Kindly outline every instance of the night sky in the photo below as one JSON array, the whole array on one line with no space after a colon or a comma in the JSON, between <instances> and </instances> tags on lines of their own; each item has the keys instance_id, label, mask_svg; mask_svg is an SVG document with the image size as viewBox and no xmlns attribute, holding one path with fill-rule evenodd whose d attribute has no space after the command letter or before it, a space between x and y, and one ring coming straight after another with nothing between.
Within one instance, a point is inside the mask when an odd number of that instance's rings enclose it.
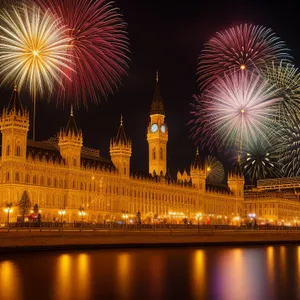
<instances>
[{"instance_id":1,"label":"night sky","mask_svg":"<svg viewBox=\"0 0 300 300\"><path fill-rule=\"evenodd\" d=\"M149 119L149 112L155 85L155 71L159 69L159 80L162 97L165 105L166 119L169 129L168 156L168 169L173 173L188 167L195 154L195 148L192 141L189 137L189 127L188 127L190 104L193 94L197 93L196 74L197 58L205 42L216 32L241 23L251 23L272 28L287 44L292 51L296 64L300 64L299 19L299 10L297 6L297 1L284 1L278 7L275 1L260 1L256 3L252 1L195 1L191 0L181 1L147 0L116 0L116 5L120 8L128 27L131 46L131 59L128 77L123 77L123 81L118 91L106 101L98 105L90 103L87 111L83 106L75 112L76 121L83 131L84 145L99 149L102 157L109 157L109 139L116 134L120 120L120 114L123 114L126 134L131 138L133 146L132 163L132 171L148 171L148 147L146 139L147 127ZM38 101L37 112L37 140L44 140L56 134L62 126L66 125L69 113L69 109L56 104L56 100L51 102ZM1 106L7 105L11 90L3 89L1 93ZM25 91L20 97L32 112L32 104Z\"/></svg>"}]
</instances>

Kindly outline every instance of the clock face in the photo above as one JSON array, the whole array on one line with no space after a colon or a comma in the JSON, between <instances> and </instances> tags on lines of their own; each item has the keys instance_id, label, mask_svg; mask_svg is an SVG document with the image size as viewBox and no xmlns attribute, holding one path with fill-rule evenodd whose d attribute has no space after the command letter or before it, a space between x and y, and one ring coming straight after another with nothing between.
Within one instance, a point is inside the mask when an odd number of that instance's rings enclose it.
<instances>
[{"instance_id":1,"label":"clock face","mask_svg":"<svg viewBox=\"0 0 300 300\"><path fill-rule=\"evenodd\" d=\"M162 133L165 133L166 131L166 126L165 125L161 125L161 127L160 128Z\"/></svg>"},{"instance_id":2,"label":"clock face","mask_svg":"<svg viewBox=\"0 0 300 300\"><path fill-rule=\"evenodd\" d=\"M156 124L152 124L151 127L151 132L154 132L152 133L157 132L158 128L158 125Z\"/></svg>"}]
</instances>

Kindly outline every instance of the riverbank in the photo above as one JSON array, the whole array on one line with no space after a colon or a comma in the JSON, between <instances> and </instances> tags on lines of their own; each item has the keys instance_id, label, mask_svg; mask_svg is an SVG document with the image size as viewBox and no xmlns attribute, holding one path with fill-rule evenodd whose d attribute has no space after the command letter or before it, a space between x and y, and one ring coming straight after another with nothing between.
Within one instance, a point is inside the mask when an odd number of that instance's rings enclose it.
<instances>
[{"instance_id":1,"label":"riverbank","mask_svg":"<svg viewBox=\"0 0 300 300\"><path fill-rule=\"evenodd\" d=\"M120 248L157 247L209 246L246 245L259 245L300 243L300 231L255 231L251 230L247 231L225 231L221 230L207 231L190 231L186 230L178 231L142 231L124 231L120 230L104 231L33 231L6 231L0 231L0 252L15 252L43 250L54 250L89 249Z\"/></svg>"}]
</instances>

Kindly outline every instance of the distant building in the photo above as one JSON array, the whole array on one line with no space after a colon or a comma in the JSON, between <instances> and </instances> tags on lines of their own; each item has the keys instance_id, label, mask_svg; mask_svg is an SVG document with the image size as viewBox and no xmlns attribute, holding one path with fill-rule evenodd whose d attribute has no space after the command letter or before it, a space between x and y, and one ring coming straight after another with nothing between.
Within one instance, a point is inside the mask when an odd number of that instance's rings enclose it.
<instances>
[{"instance_id":1,"label":"distant building","mask_svg":"<svg viewBox=\"0 0 300 300\"><path fill-rule=\"evenodd\" d=\"M15 87L8 106L3 111L0 121L0 127L2 134L2 144L0 164L0 207L5 207L5 202L13 202L14 206L10 221L16 221L18 210L17 206L23 193L27 191L32 204L37 203L41 212L42 220L51 221L59 218L58 211L63 208L66 212L62 219L69 222L82 220L79 214L79 207L83 208L85 213L84 220L93 222L118 221L128 218L133 219L138 215L142 222L152 222L154 218L165 221L173 218L176 222L186 217L190 220L195 220L196 214L202 213L204 223L210 218L222 222L229 222L243 214L244 186L244 178L239 171L229 173L228 188L218 189L206 189L206 170L200 159L198 150L189 172L179 173L176 179L171 179L167 172L167 146L169 129L166 122L163 102L160 93L157 76L155 90L150 112L150 118L147 134L149 149L149 172L145 174L138 174L131 171L130 162L132 151L132 143L125 133L122 117L116 137L112 138L110 142L110 159L101 158L99 150L89 148L83 145L83 133L77 126L72 110L67 124L56 136L45 141L33 141L28 139L29 121L29 114L20 101L17 87ZM0 222L6 221L5 212L1 208L0 215Z\"/></svg>"}]
</instances>

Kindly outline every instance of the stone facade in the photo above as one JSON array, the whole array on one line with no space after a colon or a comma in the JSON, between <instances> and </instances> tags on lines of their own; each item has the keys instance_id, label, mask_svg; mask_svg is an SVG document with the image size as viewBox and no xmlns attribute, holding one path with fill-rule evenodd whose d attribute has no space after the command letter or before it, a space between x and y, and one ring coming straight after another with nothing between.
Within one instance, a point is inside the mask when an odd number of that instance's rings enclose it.
<instances>
[{"instance_id":1,"label":"stone facade","mask_svg":"<svg viewBox=\"0 0 300 300\"><path fill-rule=\"evenodd\" d=\"M79 207L83 208L85 212L84 220L101 223L105 221L122 220L125 212L133 220L139 211L143 222L151 222L155 219L168 219L173 211L173 219L178 214L178 221L185 216L191 220L195 220L195 214L228 216L228 220L236 216L240 216L243 212L244 182L243 176L237 172L230 173L228 180L228 188L213 190L208 190L206 186L206 171L197 152L189 173L179 174L177 179L171 179L167 174L167 154L168 128L166 123L163 105L159 90L157 78L155 91L150 114L150 119L147 136L149 147L149 172L145 175L133 173L130 168L130 161L132 153L132 143L126 136L122 118L116 137L110 141L110 159L101 158L100 151L83 146L83 133L77 127L72 110L66 127L59 132L55 138L51 138L45 141L33 141L28 139L29 121L29 114L20 101L17 87L14 88L8 107L4 109L0 122L2 137L2 144L0 164L0 208L0 223L6 221L6 214L3 210L6 202L13 202L13 211L10 215L10 221L16 221L18 213L18 204L24 191L27 191L32 204L37 203L41 212L42 220L52 221L61 217L57 214L62 208L66 212L62 219L69 222L78 221L82 218L79 214Z\"/></svg>"}]
</instances>

